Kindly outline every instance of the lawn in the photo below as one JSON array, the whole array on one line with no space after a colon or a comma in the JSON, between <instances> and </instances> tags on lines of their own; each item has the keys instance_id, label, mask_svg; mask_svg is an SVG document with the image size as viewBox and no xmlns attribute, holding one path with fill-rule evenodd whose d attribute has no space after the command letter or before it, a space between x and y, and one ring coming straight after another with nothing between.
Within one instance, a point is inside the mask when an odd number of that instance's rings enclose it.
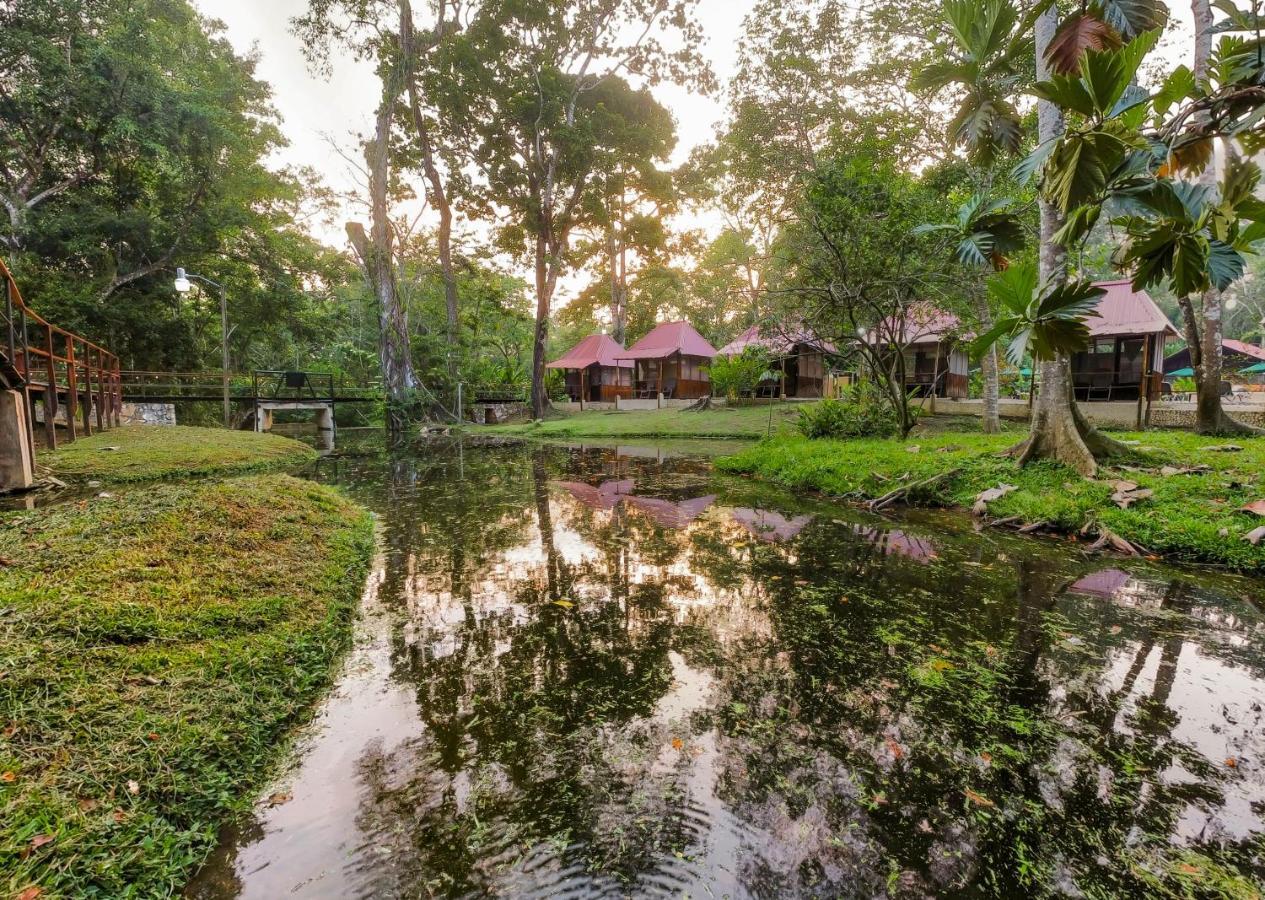
<instances>
[{"instance_id":1,"label":"lawn","mask_svg":"<svg viewBox=\"0 0 1265 900\"><path fill-rule=\"evenodd\" d=\"M95 434L61 446L57 451L40 453L37 462L50 468L57 477L70 481L98 480L105 482L119 482L241 473L296 464L315 459L318 455L315 450L297 441L277 435L224 429L181 426L127 426Z\"/></svg>"},{"instance_id":2,"label":"lawn","mask_svg":"<svg viewBox=\"0 0 1265 900\"><path fill-rule=\"evenodd\" d=\"M770 479L797 489L808 489L855 500L870 499L943 473L946 477L916 492L911 502L954 507L972 507L979 492L1007 483L1018 488L986 506L989 520L1009 519L1012 525L1043 523L1041 530L1092 537L1103 527L1153 555L1222 565L1247 572L1265 572L1265 541L1256 546L1244 538L1265 520L1240 509L1247 503L1265 498L1265 438L1210 439L1175 430L1114 435L1134 443L1135 455L1102 469L1095 480L1085 479L1063 466L1043 463L1021 468L998 452L1015 442L1017 434L986 436L978 432L929 430L914 434L908 442L880 439L816 441L785 433L717 461L722 470ZM1115 480L1126 480L1155 493L1122 509L1112 499ZM1203 472L1172 472L1202 465L1210 468ZM1229 444L1243 448L1230 452L1211 449Z\"/></svg>"},{"instance_id":3,"label":"lawn","mask_svg":"<svg viewBox=\"0 0 1265 900\"><path fill-rule=\"evenodd\" d=\"M0 519L0 814L0 895L47 897L153 897L173 895L213 846L219 826L246 807L283 751L289 729L305 717L330 682L332 668L348 641L372 546L372 517L335 490L279 474L185 484L164 484L35 511L9 514Z\"/></svg>"},{"instance_id":4,"label":"lawn","mask_svg":"<svg viewBox=\"0 0 1265 900\"><path fill-rule=\"evenodd\" d=\"M657 437L723 438L759 439L769 434L771 413L771 430L775 432L794 422L802 405L797 403L776 403L771 406L723 406L701 411L689 411L678 409L609 411L590 411L558 414L541 422L487 427L488 432L550 438L584 437L598 438Z\"/></svg>"}]
</instances>

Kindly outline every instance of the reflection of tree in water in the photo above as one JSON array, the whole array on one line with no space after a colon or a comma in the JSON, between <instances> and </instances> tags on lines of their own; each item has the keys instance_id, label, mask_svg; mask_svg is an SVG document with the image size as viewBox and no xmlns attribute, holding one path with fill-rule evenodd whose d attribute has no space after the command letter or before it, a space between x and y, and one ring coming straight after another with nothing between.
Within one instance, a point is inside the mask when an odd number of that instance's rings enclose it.
<instances>
[{"instance_id":1,"label":"reflection of tree in water","mask_svg":"<svg viewBox=\"0 0 1265 900\"><path fill-rule=\"evenodd\" d=\"M1226 861L1259 878L1260 845L1205 845L1173 866L1170 844L1178 815L1188 802L1217 803L1215 763L1170 737L1177 715L1167 704L1178 670L1189 585L1171 584L1163 602L1169 633L1142 643L1141 658L1162 647L1155 685L1128 729L1113 728L1114 713L1091 726L1096 693L1071 695L1049 659L1074 647L1073 676L1104 671L1106 663L1053 610L1069 580L1034 553L1013 563L970 566L957 552L933 567L895 559L869 540L848 540L844 529L820 523L805 530L791 552L776 546L757 547L750 577L771 587L770 610L787 666L769 666L767 653L726 659L720 676L719 725L724 736L722 798L746 819L766 829L795 828L807 850L793 871L783 870L781 889L788 893L899 889L1003 895L1076 888L1108 895L1153 896L1159 885L1179 888L1184 865L1201 874ZM1197 783L1165 785L1156 777L1176 760L1201 777ZM756 856L747 882L774 883L767 863Z\"/></svg>"},{"instance_id":2,"label":"reflection of tree in water","mask_svg":"<svg viewBox=\"0 0 1265 900\"><path fill-rule=\"evenodd\" d=\"M550 502L548 458L540 451L520 465L519 496L539 529L539 555L531 563L514 565L498 588L504 595L484 610L470 594L472 580L451 569L453 597L475 612L450 625L443 653L432 653L433 635L420 634L408 650L407 673L418 686L421 714L429 730L414 746L415 760L379 760L364 773L375 789L374 806L363 811L366 818L387 818L410 837L402 880L449 890L478 890L494 882L501 869L549 848L555 878L562 878L572 866L632 881L657 853L682 843L680 818L662 815L672 795L671 778L651 782L643 777L667 738L650 718L673 678L668 652L673 620L646 570L636 591L630 586L629 524L619 513L603 517L566 506L567 518L581 517L586 542L600 550L596 560L568 561L558 546L558 508ZM645 541L662 560L675 542L655 534ZM641 821L625 815L638 807L646 809Z\"/></svg>"},{"instance_id":3,"label":"reflection of tree in water","mask_svg":"<svg viewBox=\"0 0 1265 900\"><path fill-rule=\"evenodd\" d=\"M786 541L761 540L716 513L675 532L636 508L588 506L548 486L551 478L641 478L642 470L546 451L504 450L485 468L466 459L468 483L457 487L430 478L418 492L416 524L398 532L389 566L416 611L456 604L461 615L415 620L414 633L400 639L401 671L416 683L427 730L404 757L376 759L364 770L375 799L362 813L372 833L397 835L392 859L406 892L552 892L569 879L626 890L691 890L715 862L721 820L728 815L741 835L733 866L740 889L753 896L937 894L1019 896L1076 888L1097 895L1154 896L1148 865L1167 888L1180 887L1180 867L1215 857L1251 873L1261 852L1244 844L1198 845L1203 857L1173 857L1169 846L1183 808L1192 802L1216 809L1223 768L1175 738L1174 692L1184 646L1240 666L1251 653L1219 637L1190 614L1192 589L1176 581L1146 616L1107 600L1077 601L1064 591L1075 576L1057 549L982 536L967 542L937 537L934 548L912 531L895 538L880 527L817 519ZM705 709L673 722L657 712L672 697L674 658L712 678ZM1131 700L1147 662L1159 656L1157 673L1142 702ZM665 500L698 495L697 483L658 489ZM1176 761L1195 776L1183 784L1159 777ZM1112 659L1127 652L1122 685L1107 683ZM724 502L756 508L759 495L748 486ZM711 593L691 604L695 578ZM701 795L698 780L705 767L715 774ZM513 565L499 564L502 550L513 550Z\"/></svg>"}]
</instances>

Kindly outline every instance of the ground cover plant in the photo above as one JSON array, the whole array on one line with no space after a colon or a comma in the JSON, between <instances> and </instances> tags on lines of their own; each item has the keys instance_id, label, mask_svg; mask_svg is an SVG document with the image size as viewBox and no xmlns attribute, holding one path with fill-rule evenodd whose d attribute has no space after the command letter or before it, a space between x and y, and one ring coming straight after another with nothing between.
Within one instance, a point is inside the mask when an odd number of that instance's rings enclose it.
<instances>
[{"instance_id":1,"label":"ground cover plant","mask_svg":"<svg viewBox=\"0 0 1265 900\"><path fill-rule=\"evenodd\" d=\"M1259 477L1265 465L1265 441L1243 439L1236 443L1174 430L1116 434L1133 451L1090 479L1050 461L1021 467L1002 452L1014 442L1013 435L929 430L916 432L908 442L876 438L845 440L813 440L789 433L776 436L717 462L722 470L767 478L797 489L809 489L854 500L871 500L908 487L908 502L972 508L984 491L1002 488L1005 494L985 502L984 517L1016 526L1039 526L1036 530L1096 538L1108 532L1134 544L1144 553L1220 565L1251 572L1265 571L1265 544L1259 544L1260 514L1243 509L1265 496Z\"/></svg>"},{"instance_id":2,"label":"ground cover plant","mask_svg":"<svg viewBox=\"0 0 1265 900\"><path fill-rule=\"evenodd\" d=\"M761 438L786 426L793 426L804 404L774 402L735 406L717 406L704 410L663 409L647 410L591 411L570 414L562 413L537 423L501 426L487 429L488 433L521 435L539 437L685 437L702 438Z\"/></svg>"},{"instance_id":3,"label":"ground cover plant","mask_svg":"<svg viewBox=\"0 0 1265 900\"><path fill-rule=\"evenodd\" d=\"M300 442L279 435L222 429L181 426L137 426L114 429L65 444L55 452L40 454L38 462L49 467L55 475L65 480L122 482L179 477L194 477L245 472L297 464L316 459L316 451Z\"/></svg>"},{"instance_id":4,"label":"ground cover plant","mask_svg":"<svg viewBox=\"0 0 1265 900\"><path fill-rule=\"evenodd\" d=\"M0 881L0 895L31 897L143 897L172 895L211 848L225 819L247 804L286 742L282 739L327 686L334 661L347 644L372 545L371 516L335 490L289 477L272 475L186 485L165 484L0 519Z\"/></svg>"}]
</instances>

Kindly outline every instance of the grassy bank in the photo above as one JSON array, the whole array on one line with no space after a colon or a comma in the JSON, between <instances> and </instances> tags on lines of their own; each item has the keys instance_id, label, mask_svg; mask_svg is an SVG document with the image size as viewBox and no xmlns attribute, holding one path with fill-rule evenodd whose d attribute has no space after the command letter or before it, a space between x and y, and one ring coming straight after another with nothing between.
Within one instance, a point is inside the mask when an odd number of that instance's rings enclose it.
<instances>
[{"instance_id":1,"label":"grassy bank","mask_svg":"<svg viewBox=\"0 0 1265 900\"><path fill-rule=\"evenodd\" d=\"M733 407L724 406L702 411L688 411L677 409L610 411L590 411L558 414L537 424L532 423L494 426L483 429L490 433L557 438L622 438L635 437L756 439L765 437L770 428L770 411L773 432L794 421L802 405L793 403L774 403L771 408L765 405Z\"/></svg>"},{"instance_id":2,"label":"grassy bank","mask_svg":"<svg viewBox=\"0 0 1265 900\"><path fill-rule=\"evenodd\" d=\"M212 846L219 826L250 799L284 744L284 737L328 685L332 664L346 645L372 546L372 518L334 490L285 476L269 475L187 485L167 484L0 519L0 829L0 894L7 897L38 887L41 897L171 896Z\"/></svg>"},{"instance_id":3,"label":"grassy bank","mask_svg":"<svg viewBox=\"0 0 1265 900\"><path fill-rule=\"evenodd\" d=\"M224 429L181 426L125 426L65 444L55 452L40 454L38 461L50 468L57 477L70 481L94 480L120 482L242 473L296 464L317 458L316 451L300 442L276 435Z\"/></svg>"},{"instance_id":4,"label":"grassy bank","mask_svg":"<svg viewBox=\"0 0 1265 900\"><path fill-rule=\"evenodd\" d=\"M1265 439L1235 439L1242 451L1220 452L1208 449L1231 442L1175 431L1116 435L1125 441L1137 441L1135 457L1112 464L1092 482L1059 465L1039 464L1021 468L997 453L1013 443L1016 435L987 436L969 432L918 433L906 444L891 440L814 441L784 434L717 461L722 470L759 476L791 486L859 500L879 497L895 489L943 473L954 473L917 493L912 502L970 508L980 492L1006 483L1018 489L987 505L989 519L1014 518L1017 523L1046 523L1050 530L1070 533L1102 526L1151 553L1184 560L1219 564L1250 572L1265 572L1265 541L1255 547L1243 538L1265 520L1239 510L1245 504L1265 497ZM1116 488L1105 482L1125 479L1155 493L1123 510L1111 499ZM1208 473L1164 473L1161 469L1202 466L1212 467Z\"/></svg>"}]
</instances>

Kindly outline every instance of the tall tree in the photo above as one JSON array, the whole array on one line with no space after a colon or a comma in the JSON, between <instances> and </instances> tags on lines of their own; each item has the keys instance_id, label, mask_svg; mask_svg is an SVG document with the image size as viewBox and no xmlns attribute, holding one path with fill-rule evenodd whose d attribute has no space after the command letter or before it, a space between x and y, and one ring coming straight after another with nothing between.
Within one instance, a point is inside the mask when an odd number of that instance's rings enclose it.
<instances>
[{"instance_id":1,"label":"tall tree","mask_svg":"<svg viewBox=\"0 0 1265 900\"><path fill-rule=\"evenodd\" d=\"M706 69L696 54L701 35L692 18L693 0L606 0L592 5L558 0L527 6L506 0L484 3L461 34L459 49L449 56L443 104L448 122L458 131L453 144L469 152L466 160L481 176L467 191L468 200L486 214L508 213L509 224L501 230L502 247L529 258L534 273L536 328L531 387L532 414L542 417L548 402L543 380L551 309L559 278L570 266L572 234L601 207L596 170L604 155L620 147L640 147L652 157L666 151L670 119L646 88L634 89L622 77L626 73L652 85L663 78L681 79L701 75L706 84ZM657 132L663 137L657 142L645 136Z\"/></svg>"}]
</instances>

